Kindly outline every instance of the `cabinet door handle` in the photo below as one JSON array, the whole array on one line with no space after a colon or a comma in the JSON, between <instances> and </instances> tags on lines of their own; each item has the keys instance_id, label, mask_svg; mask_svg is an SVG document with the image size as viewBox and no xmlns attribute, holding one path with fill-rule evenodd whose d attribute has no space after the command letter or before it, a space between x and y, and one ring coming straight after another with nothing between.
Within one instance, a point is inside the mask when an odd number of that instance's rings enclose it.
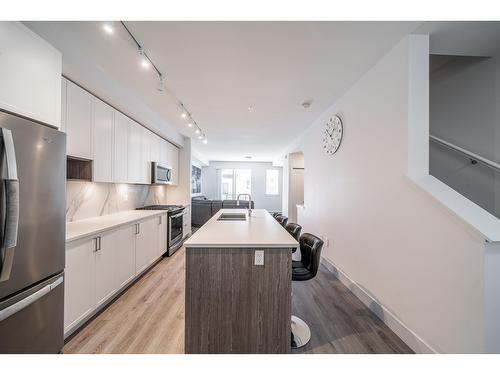
<instances>
[{"instance_id":1,"label":"cabinet door handle","mask_svg":"<svg viewBox=\"0 0 500 375\"><path fill-rule=\"evenodd\" d=\"M163 224L162 223L162 216L159 216L159 225Z\"/></svg>"},{"instance_id":2,"label":"cabinet door handle","mask_svg":"<svg viewBox=\"0 0 500 375\"><path fill-rule=\"evenodd\" d=\"M101 236L99 236L98 239L98 249L100 252L101 248Z\"/></svg>"},{"instance_id":3,"label":"cabinet door handle","mask_svg":"<svg viewBox=\"0 0 500 375\"><path fill-rule=\"evenodd\" d=\"M100 247L99 240L100 237L95 237L94 240L95 241L94 248L94 252L95 252L99 251Z\"/></svg>"},{"instance_id":4,"label":"cabinet door handle","mask_svg":"<svg viewBox=\"0 0 500 375\"><path fill-rule=\"evenodd\" d=\"M137 236L140 232L140 223L135 224L136 226L136 234Z\"/></svg>"}]
</instances>

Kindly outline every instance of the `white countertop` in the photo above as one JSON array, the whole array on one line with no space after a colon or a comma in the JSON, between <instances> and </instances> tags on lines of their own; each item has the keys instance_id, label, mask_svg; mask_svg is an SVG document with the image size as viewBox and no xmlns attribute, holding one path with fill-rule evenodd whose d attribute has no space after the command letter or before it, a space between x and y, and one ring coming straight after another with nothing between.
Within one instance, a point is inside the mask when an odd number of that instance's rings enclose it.
<instances>
[{"instance_id":1,"label":"white countertop","mask_svg":"<svg viewBox=\"0 0 500 375\"><path fill-rule=\"evenodd\" d=\"M215 247L213 248L227 247L246 248L251 247L274 248L284 248L297 247L298 243L265 209L254 209L250 218L245 221L217 221L218 217L223 213L247 213L248 209L221 209L214 216L192 235L184 244L186 248L195 247Z\"/></svg>"},{"instance_id":2,"label":"white countertop","mask_svg":"<svg viewBox=\"0 0 500 375\"><path fill-rule=\"evenodd\" d=\"M66 242L74 241L83 238L124 225L133 222L167 213L167 210L127 210L129 211L124 211L113 214L90 218L66 223Z\"/></svg>"}]
</instances>

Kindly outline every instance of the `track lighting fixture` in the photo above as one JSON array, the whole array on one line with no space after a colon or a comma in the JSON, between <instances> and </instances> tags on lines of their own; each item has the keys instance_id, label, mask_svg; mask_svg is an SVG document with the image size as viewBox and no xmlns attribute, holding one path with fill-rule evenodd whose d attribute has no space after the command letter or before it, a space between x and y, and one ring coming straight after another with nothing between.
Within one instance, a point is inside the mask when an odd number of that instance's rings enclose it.
<instances>
[{"instance_id":1,"label":"track lighting fixture","mask_svg":"<svg viewBox=\"0 0 500 375\"><path fill-rule=\"evenodd\" d=\"M146 69L149 68L150 64L148 59L142 47L139 47L139 53L141 57L141 66Z\"/></svg>"},{"instance_id":2,"label":"track lighting fixture","mask_svg":"<svg viewBox=\"0 0 500 375\"><path fill-rule=\"evenodd\" d=\"M140 55L140 64L145 69L153 68L158 76L157 90L160 92L166 91L166 87L163 73L157 67L143 48L143 47L135 37L124 22L120 21L121 24L135 44L136 45ZM179 98L169 89L169 93L181 111L180 117L188 120L187 126L190 128L195 128L195 133L198 137L205 145L207 142L205 135L192 116L191 112L187 109ZM112 34L114 31L113 27L109 24L103 24L103 29L108 33Z\"/></svg>"}]
</instances>

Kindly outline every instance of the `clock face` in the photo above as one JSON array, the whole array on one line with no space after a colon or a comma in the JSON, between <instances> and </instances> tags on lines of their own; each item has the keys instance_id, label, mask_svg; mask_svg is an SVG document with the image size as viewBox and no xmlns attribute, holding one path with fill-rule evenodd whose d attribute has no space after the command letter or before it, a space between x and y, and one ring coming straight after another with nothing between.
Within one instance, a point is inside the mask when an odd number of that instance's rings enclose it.
<instances>
[{"instance_id":1,"label":"clock face","mask_svg":"<svg viewBox=\"0 0 500 375\"><path fill-rule=\"evenodd\" d=\"M337 115L330 117L325 126L323 133L323 148L325 152L329 155L333 155L338 149L341 143L343 134L343 127L341 119Z\"/></svg>"}]
</instances>

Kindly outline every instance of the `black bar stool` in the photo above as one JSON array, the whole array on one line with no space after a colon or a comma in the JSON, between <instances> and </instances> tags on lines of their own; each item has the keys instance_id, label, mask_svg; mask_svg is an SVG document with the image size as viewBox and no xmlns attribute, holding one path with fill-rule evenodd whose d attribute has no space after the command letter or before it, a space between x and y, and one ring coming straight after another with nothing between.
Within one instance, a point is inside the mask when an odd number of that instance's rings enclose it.
<instances>
[{"instance_id":1,"label":"black bar stool","mask_svg":"<svg viewBox=\"0 0 500 375\"><path fill-rule=\"evenodd\" d=\"M278 212L275 212L272 214L273 218L277 219L275 218L278 216L282 214Z\"/></svg>"},{"instance_id":2,"label":"black bar stool","mask_svg":"<svg viewBox=\"0 0 500 375\"><path fill-rule=\"evenodd\" d=\"M299 245L300 243L301 260L293 262L294 264L292 270L292 281L304 281L309 280L315 277L318 271L319 267L323 242L320 238L309 233L304 233L300 238ZM311 331L307 324L301 319L293 315L292 314L291 321L292 343L292 348L298 348L307 344L311 337Z\"/></svg>"},{"instance_id":3,"label":"black bar stool","mask_svg":"<svg viewBox=\"0 0 500 375\"><path fill-rule=\"evenodd\" d=\"M287 217L282 215L278 215L276 218L277 221L284 227L285 227L288 221L288 218Z\"/></svg>"},{"instance_id":4,"label":"black bar stool","mask_svg":"<svg viewBox=\"0 0 500 375\"><path fill-rule=\"evenodd\" d=\"M285 228L290 234L293 237L298 241L299 241L302 228L301 226L295 223L290 223L286 224ZM295 253L297 249L296 248L292 250L292 253Z\"/></svg>"}]
</instances>

